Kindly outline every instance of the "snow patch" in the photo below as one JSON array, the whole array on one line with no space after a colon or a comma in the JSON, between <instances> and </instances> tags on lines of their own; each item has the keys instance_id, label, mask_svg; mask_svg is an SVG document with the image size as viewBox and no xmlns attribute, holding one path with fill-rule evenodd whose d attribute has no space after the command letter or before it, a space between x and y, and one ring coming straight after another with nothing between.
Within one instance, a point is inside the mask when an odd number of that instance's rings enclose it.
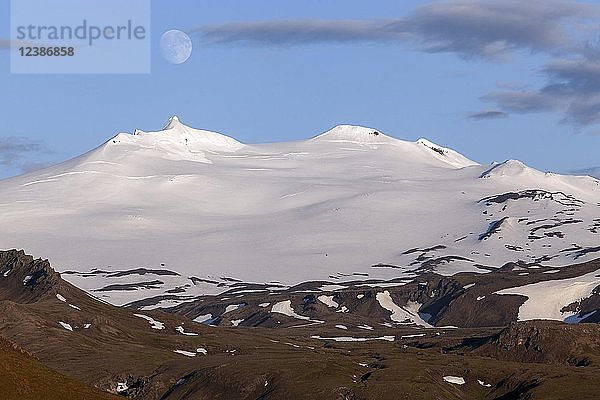
<instances>
[{"instance_id":1,"label":"snow patch","mask_svg":"<svg viewBox=\"0 0 600 400\"><path fill-rule=\"evenodd\" d=\"M403 339L410 338L423 337L427 334L423 333L420 333L422 334L414 334L404 335L400 337Z\"/></svg>"},{"instance_id":2,"label":"snow patch","mask_svg":"<svg viewBox=\"0 0 600 400\"><path fill-rule=\"evenodd\" d=\"M453 376L444 376L443 378L446 382L458 385L462 385L465 384L465 381L463 377Z\"/></svg>"},{"instance_id":3,"label":"snow patch","mask_svg":"<svg viewBox=\"0 0 600 400\"><path fill-rule=\"evenodd\" d=\"M322 337L318 335L314 335L310 337L313 339L326 340L332 340L338 342L360 342L380 340L392 342L395 340L395 336L390 336L386 335L386 336L366 338L360 337Z\"/></svg>"},{"instance_id":4,"label":"snow patch","mask_svg":"<svg viewBox=\"0 0 600 400\"><path fill-rule=\"evenodd\" d=\"M141 314L132 314L137 317L142 318L148 321L153 329L161 330L165 328L165 327L164 323L154 320L152 317Z\"/></svg>"},{"instance_id":5,"label":"snow patch","mask_svg":"<svg viewBox=\"0 0 600 400\"><path fill-rule=\"evenodd\" d=\"M345 289L348 287L346 286L345 286L334 284L327 284L329 285L324 285L318 288L319 290L324 291L330 291L328 292Z\"/></svg>"},{"instance_id":6,"label":"snow patch","mask_svg":"<svg viewBox=\"0 0 600 400\"><path fill-rule=\"evenodd\" d=\"M401 307L395 304L392 299L388 290L376 294L376 298L380 305L382 307L392 313L390 317L392 321L403 323L413 323L425 327L433 327L423 320L418 314L418 309L420 308L420 304L412 302L407 303L407 306Z\"/></svg>"},{"instance_id":7,"label":"snow patch","mask_svg":"<svg viewBox=\"0 0 600 400\"><path fill-rule=\"evenodd\" d=\"M176 349L178 350L173 350L173 352L190 357L194 357L196 356L196 352L191 352L183 350L182 350Z\"/></svg>"},{"instance_id":8,"label":"snow patch","mask_svg":"<svg viewBox=\"0 0 600 400\"><path fill-rule=\"evenodd\" d=\"M310 320L310 317L300 315L295 312L291 305L291 300L287 300L276 303L273 306L270 312L283 314L294 318L306 320Z\"/></svg>"},{"instance_id":9,"label":"snow patch","mask_svg":"<svg viewBox=\"0 0 600 400\"><path fill-rule=\"evenodd\" d=\"M200 315L192 320L195 322L205 324L212 320L213 318L212 314L206 314L204 315Z\"/></svg>"},{"instance_id":10,"label":"snow patch","mask_svg":"<svg viewBox=\"0 0 600 400\"><path fill-rule=\"evenodd\" d=\"M223 314L231 312L243 307L244 307L245 304L243 303L239 303L241 304L228 305L225 310Z\"/></svg>"},{"instance_id":11,"label":"snow patch","mask_svg":"<svg viewBox=\"0 0 600 400\"><path fill-rule=\"evenodd\" d=\"M73 330L72 326L70 324L60 321L59 320L59 324L65 329L72 332Z\"/></svg>"},{"instance_id":12,"label":"snow patch","mask_svg":"<svg viewBox=\"0 0 600 400\"><path fill-rule=\"evenodd\" d=\"M198 336L198 334L196 333L191 332L187 332L185 331L183 326L182 325L178 326L174 329L183 335L190 336Z\"/></svg>"},{"instance_id":13,"label":"snow patch","mask_svg":"<svg viewBox=\"0 0 600 400\"><path fill-rule=\"evenodd\" d=\"M330 296L322 295L317 297L318 301L319 301L324 304L328 307L335 308L339 307L339 304L333 300L333 296Z\"/></svg>"}]
</instances>

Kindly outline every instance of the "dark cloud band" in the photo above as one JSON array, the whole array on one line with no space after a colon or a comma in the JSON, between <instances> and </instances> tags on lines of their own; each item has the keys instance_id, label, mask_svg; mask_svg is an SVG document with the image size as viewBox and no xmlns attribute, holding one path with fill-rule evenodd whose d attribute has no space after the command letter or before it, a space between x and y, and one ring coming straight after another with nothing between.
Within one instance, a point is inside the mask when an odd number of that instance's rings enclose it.
<instances>
[{"instance_id":1,"label":"dark cloud band","mask_svg":"<svg viewBox=\"0 0 600 400\"><path fill-rule=\"evenodd\" d=\"M0 166L17 168L24 171L30 169L30 166L34 163L30 160L32 155L38 156L42 154L48 154L51 152L40 142L24 138L10 137L0 137ZM35 161L35 163L39 163L39 161Z\"/></svg>"},{"instance_id":2,"label":"dark cloud band","mask_svg":"<svg viewBox=\"0 0 600 400\"><path fill-rule=\"evenodd\" d=\"M389 28L390 23L381 21L339 20L335 21L314 20L295 21L240 22L204 27L193 31L202 41L208 44L225 44L263 46L292 46L331 43L364 43L386 41L398 41L407 38L408 33Z\"/></svg>"},{"instance_id":3,"label":"dark cloud band","mask_svg":"<svg viewBox=\"0 0 600 400\"><path fill-rule=\"evenodd\" d=\"M320 44L348 44L377 43L409 45L422 51L434 53L452 53L466 59L483 59L493 61L507 61L515 51L542 52L556 58L542 69L546 81L545 85L538 89L498 91L484 96L484 100L495 103L497 110L470 114L468 118L476 120L506 117L510 113L526 113L552 111L564 113L561 122L580 128L600 123L600 44L581 42L581 37L596 32L600 15L600 7L582 2L562 0L454 0L429 3L416 9L406 17L384 20L321 20L242 22L203 27L192 31L200 41L208 45L287 47Z\"/></svg>"},{"instance_id":4,"label":"dark cloud band","mask_svg":"<svg viewBox=\"0 0 600 400\"><path fill-rule=\"evenodd\" d=\"M452 52L466 58L479 57L489 59L500 59L517 49L528 49L534 51L549 51L573 45L570 32L565 25L575 20L599 17L598 9L588 4L561 0L530 0L526 2L514 0L477 1L471 0L456 0L429 4L416 9L409 17L383 20L303 20L248 22L238 22L202 27L192 31L203 43L215 45L290 46L330 43L351 43L392 42L405 43L409 39L418 44L422 50L430 52Z\"/></svg>"},{"instance_id":5,"label":"dark cloud band","mask_svg":"<svg viewBox=\"0 0 600 400\"><path fill-rule=\"evenodd\" d=\"M468 119L477 120L486 120L493 119L506 118L508 117L508 113L502 111L494 110L485 110L487 111L482 111L469 114L467 117Z\"/></svg>"}]
</instances>

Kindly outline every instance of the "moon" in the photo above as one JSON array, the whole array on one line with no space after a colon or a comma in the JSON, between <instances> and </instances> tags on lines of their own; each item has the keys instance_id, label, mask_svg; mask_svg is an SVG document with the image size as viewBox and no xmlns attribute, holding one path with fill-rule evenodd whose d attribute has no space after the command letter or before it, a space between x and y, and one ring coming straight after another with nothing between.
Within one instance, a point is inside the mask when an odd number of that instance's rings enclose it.
<instances>
[{"instance_id":1,"label":"moon","mask_svg":"<svg viewBox=\"0 0 600 400\"><path fill-rule=\"evenodd\" d=\"M193 48L191 39L186 33L179 30L169 30L162 34L160 41L160 48L162 55L167 62L174 64L183 64L190 56Z\"/></svg>"}]
</instances>

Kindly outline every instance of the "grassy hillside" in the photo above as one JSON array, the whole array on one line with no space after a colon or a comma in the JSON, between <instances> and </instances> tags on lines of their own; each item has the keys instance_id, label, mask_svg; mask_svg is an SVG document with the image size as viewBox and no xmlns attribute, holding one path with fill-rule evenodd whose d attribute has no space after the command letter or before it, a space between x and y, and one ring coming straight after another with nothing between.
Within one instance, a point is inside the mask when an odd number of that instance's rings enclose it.
<instances>
[{"instance_id":1,"label":"grassy hillside","mask_svg":"<svg viewBox=\"0 0 600 400\"><path fill-rule=\"evenodd\" d=\"M24 350L12 344L5 339L0 337L0 397L4 400L43 400L112 400L119 399L119 397L99 390L61 374L47 367L34 357Z\"/></svg>"}]
</instances>

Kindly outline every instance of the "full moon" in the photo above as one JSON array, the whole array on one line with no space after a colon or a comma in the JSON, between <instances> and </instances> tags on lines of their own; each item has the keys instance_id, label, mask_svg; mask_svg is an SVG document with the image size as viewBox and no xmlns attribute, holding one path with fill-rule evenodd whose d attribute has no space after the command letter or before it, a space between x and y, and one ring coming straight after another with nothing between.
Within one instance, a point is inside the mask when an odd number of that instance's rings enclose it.
<instances>
[{"instance_id":1,"label":"full moon","mask_svg":"<svg viewBox=\"0 0 600 400\"><path fill-rule=\"evenodd\" d=\"M192 50L192 42L189 36L185 33L179 30L169 30L162 34L160 41L160 49L163 56L166 61L173 64L180 64L185 62L190 57Z\"/></svg>"}]
</instances>

